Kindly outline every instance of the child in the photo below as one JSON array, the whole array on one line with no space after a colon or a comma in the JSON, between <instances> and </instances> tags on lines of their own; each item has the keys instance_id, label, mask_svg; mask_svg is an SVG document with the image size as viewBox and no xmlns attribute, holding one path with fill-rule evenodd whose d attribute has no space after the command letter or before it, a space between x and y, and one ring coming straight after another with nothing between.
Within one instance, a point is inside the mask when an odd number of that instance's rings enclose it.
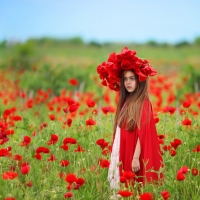
<instances>
[{"instance_id":1,"label":"child","mask_svg":"<svg viewBox=\"0 0 200 200\"><path fill-rule=\"evenodd\" d=\"M98 66L97 71L99 73L102 80L102 84L113 90L119 91L119 98L114 124L114 137L109 170L108 175L111 189L119 189L119 181L120 177L124 171L132 171L137 176L134 180L145 184L145 182L158 182L163 175L158 173L162 165L162 158L160 148L159 146L157 133L153 116L152 106L148 94L148 77L156 75L156 71L149 64L147 60L143 60L137 57L135 51L129 50L126 46L120 54L112 53L109 57L107 62L105 62Z\"/></svg>"}]
</instances>

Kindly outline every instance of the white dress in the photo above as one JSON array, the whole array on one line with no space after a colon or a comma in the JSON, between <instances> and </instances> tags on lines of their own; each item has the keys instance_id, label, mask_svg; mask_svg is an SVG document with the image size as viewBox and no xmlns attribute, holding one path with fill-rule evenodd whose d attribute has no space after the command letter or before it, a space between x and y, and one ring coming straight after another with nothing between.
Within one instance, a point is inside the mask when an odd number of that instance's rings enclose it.
<instances>
[{"instance_id":1,"label":"white dress","mask_svg":"<svg viewBox=\"0 0 200 200\"><path fill-rule=\"evenodd\" d=\"M110 188L113 189L119 189L119 182L120 178L119 171L119 156L120 140L120 128L117 126L116 132L114 140L112 149L111 158L110 164L108 172L108 179L110 183Z\"/></svg>"}]
</instances>

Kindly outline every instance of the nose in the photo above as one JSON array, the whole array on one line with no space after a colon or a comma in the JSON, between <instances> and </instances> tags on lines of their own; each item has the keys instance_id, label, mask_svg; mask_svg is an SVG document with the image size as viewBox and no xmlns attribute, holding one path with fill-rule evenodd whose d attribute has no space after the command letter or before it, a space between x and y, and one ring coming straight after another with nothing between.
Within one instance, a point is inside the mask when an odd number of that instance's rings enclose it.
<instances>
[{"instance_id":1,"label":"nose","mask_svg":"<svg viewBox=\"0 0 200 200\"><path fill-rule=\"evenodd\" d=\"M127 79L127 84L129 84L130 80L131 79Z\"/></svg>"}]
</instances>

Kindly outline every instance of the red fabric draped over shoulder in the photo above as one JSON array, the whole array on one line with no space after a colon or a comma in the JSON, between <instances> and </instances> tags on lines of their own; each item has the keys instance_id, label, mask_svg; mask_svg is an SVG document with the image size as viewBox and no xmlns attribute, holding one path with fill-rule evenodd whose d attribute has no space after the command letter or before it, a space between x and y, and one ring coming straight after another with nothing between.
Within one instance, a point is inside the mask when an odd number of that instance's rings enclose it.
<instances>
[{"instance_id":1,"label":"red fabric draped over shoulder","mask_svg":"<svg viewBox=\"0 0 200 200\"><path fill-rule=\"evenodd\" d=\"M153 114L152 106L150 101L147 98L144 102L141 115L140 130L138 127L133 131L128 131L121 127L120 136L120 151L119 160L122 164L120 166L120 176L122 175L122 171L132 171L131 165L138 138L139 138L141 150L140 159L140 170L135 173L138 177L136 181L144 183L149 182L157 182L161 180L163 174L156 172L152 171L158 171L163 165L160 147L158 141L158 137L155 125Z\"/></svg>"}]
</instances>

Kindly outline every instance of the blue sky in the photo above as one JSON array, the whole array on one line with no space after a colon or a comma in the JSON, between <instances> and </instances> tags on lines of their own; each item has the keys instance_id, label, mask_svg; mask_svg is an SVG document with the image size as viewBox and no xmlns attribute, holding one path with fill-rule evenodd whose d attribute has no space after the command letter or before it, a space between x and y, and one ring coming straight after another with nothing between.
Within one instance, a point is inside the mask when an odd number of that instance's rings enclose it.
<instances>
[{"instance_id":1,"label":"blue sky","mask_svg":"<svg viewBox=\"0 0 200 200\"><path fill-rule=\"evenodd\" d=\"M144 42L150 40L154 40L160 42L164 42L175 43L183 40L192 41L195 37L200 36L200 0L194 0L138 0L66 0L0 0L0 41L4 39L25 41L27 39L32 37L37 38L46 36L50 37L67 38L78 36L82 37L86 41L90 41L107 42L111 41L124 42Z\"/></svg>"}]
</instances>

